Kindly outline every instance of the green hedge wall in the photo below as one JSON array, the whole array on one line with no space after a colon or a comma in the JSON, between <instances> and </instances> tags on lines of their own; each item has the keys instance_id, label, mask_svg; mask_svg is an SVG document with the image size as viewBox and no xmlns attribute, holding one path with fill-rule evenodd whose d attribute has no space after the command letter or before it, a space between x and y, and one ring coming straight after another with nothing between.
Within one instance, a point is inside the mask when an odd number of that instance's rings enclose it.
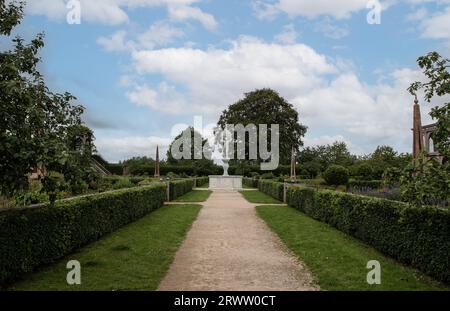
<instances>
[{"instance_id":1,"label":"green hedge wall","mask_svg":"<svg viewBox=\"0 0 450 311\"><path fill-rule=\"evenodd\" d=\"M346 233L351 235L367 243L383 253L396 259L403 263L413 266L441 281L450 283L450 211L433 207L414 207L405 203L326 190L319 190L308 188L292 187L288 190L287 199L289 205L316 219L327 223Z\"/></svg>"},{"instance_id":2,"label":"green hedge wall","mask_svg":"<svg viewBox=\"0 0 450 311\"><path fill-rule=\"evenodd\" d=\"M56 260L89 243L97 240L104 235L138 219L150 212L162 206L166 193L166 185L152 185L154 186L126 189L57 202L55 208L45 205L33 208L7 210L0 212L0 287L41 265L52 263Z\"/></svg>"},{"instance_id":3,"label":"green hedge wall","mask_svg":"<svg viewBox=\"0 0 450 311\"><path fill-rule=\"evenodd\" d=\"M180 196L181 196L191 191L192 191L194 184L194 180L192 179L185 179L181 180L177 180L171 181L169 183L169 187L170 201L174 200Z\"/></svg>"},{"instance_id":4,"label":"green hedge wall","mask_svg":"<svg viewBox=\"0 0 450 311\"><path fill-rule=\"evenodd\" d=\"M259 180L258 185L259 192L260 191L271 196L276 199L283 201L283 190L284 184L281 182L275 182L268 180Z\"/></svg>"},{"instance_id":5,"label":"green hedge wall","mask_svg":"<svg viewBox=\"0 0 450 311\"><path fill-rule=\"evenodd\" d=\"M203 186L209 183L209 177L196 177L196 186L199 187Z\"/></svg>"},{"instance_id":6,"label":"green hedge wall","mask_svg":"<svg viewBox=\"0 0 450 311\"><path fill-rule=\"evenodd\" d=\"M246 187L258 188L258 182L259 180L255 178L251 178L245 177L243 179L243 185L248 186Z\"/></svg>"}]
</instances>

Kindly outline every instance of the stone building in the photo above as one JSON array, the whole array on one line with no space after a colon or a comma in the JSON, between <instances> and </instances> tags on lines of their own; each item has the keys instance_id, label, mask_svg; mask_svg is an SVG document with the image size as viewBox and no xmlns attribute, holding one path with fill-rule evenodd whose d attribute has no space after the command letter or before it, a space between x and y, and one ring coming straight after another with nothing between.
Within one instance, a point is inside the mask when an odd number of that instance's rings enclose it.
<instances>
[{"instance_id":1,"label":"stone building","mask_svg":"<svg viewBox=\"0 0 450 311\"><path fill-rule=\"evenodd\" d=\"M421 153L421 152L425 152L428 159L433 159L439 162L439 163L443 163L444 157L440 154L434 141L432 137L433 133L436 129L437 123L422 126L420 108L416 97L413 108L413 155L414 159L418 159Z\"/></svg>"}]
</instances>

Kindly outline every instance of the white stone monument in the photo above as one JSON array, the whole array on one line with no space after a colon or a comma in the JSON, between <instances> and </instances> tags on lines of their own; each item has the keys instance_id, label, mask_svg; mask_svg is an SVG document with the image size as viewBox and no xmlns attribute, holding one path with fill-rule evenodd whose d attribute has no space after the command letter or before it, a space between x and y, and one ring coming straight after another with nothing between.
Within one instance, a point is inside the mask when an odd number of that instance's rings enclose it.
<instances>
[{"instance_id":1,"label":"white stone monument","mask_svg":"<svg viewBox=\"0 0 450 311\"><path fill-rule=\"evenodd\" d=\"M222 154L222 166L224 170L223 175L209 175L209 189L212 190L233 191L237 191L242 190L242 182L243 176L231 176L228 174L229 162L230 157L229 156L230 144L234 143L231 138L232 132L231 134L225 130L224 136L219 141L219 150Z\"/></svg>"}]
</instances>

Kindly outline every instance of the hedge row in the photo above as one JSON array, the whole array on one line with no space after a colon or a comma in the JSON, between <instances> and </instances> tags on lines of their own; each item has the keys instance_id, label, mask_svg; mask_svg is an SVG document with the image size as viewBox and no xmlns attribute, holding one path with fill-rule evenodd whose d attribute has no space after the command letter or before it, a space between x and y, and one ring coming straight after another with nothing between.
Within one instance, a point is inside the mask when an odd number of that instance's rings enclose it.
<instances>
[{"instance_id":1,"label":"hedge row","mask_svg":"<svg viewBox=\"0 0 450 311\"><path fill-rule=\"evenodd\" d=\"M170 201L174 200L179 197L193 190L194 184L194 180L192 179L184 179L182 180L178 180L170 181L169 184L169 189Z\"/></svg>"},{"instance_id":2,"label":"hedge row","mask_svg":"<svg viewBox=\"0 0 450 311\"><path fill-rule=\"evenodd\" d=\"M243 185L247 186L248 187L254 188L258 188L258 179L254 178L252 178L244 177L243 180Z\"/></svg>"},{"instance_id":3,"label":"hedge row","mask_svg":"<svg viewBox=\"0 0 450 311\"><path fill-rule=\"evenodd\" d=\"M139 187L98 194L57 202L55 207L44 205L35 208L13 209L0 212L0 287L41 265L48 264L91 242L98 240L102 236L138 219L150 212L162 206L166 193L166 186L162 184L145 187Z\"/></svg>"},{"instance_id":4,"label":"hedge row","mask_svg":"<svg viewBox=\"0 0 450 311\"><path fill-rule=\"evenodd\" d=\"M348 183L348 187L353 188L363 188L378 189L382 188L383 184L382 180L364 180L350 179Z\"/></svg>"},{"instance_id":5,"label":"hedge row","mask_svg":"<svg viewBox=\"0 0 450 311\"><path fill-rule=\"evenodd\" d=\"M203 186L209 183L209 177L196 177L196 186L199 187Z\"/></svg>"},{"instance_id":6,"label":"hedge row","mask_svg":"<svg viewBox=\"0 0 450 311\"><path fill-rule=\"evenodd\" d=\"M284 183L280 182L275 182L268 180L260 180L259 179L258 186L259 191L271 196L276 199L283 201L284 191Z\"/></svg>"},{"instance_id":7,"label":"hedge row","mask_svg":"<svg viewBox=\"0 0 450 311\"><path fill-rule=\"evenodd\" d=\"M325 222L348 234L360 239L383 253L396 259L401 262L415 267L441 281L450 283L450 211L432 207L414 207L405 203L338 192L335 191L296 187L291 187L288 191L287 196L288 204L317 220Z\"/></svg>"}]
</instances>

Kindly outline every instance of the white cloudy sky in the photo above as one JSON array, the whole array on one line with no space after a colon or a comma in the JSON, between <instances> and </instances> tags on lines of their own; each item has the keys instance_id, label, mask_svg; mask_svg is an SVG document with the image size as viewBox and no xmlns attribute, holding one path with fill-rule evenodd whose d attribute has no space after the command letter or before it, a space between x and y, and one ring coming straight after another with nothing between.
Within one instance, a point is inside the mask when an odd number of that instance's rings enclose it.
<instances>
[{"instance_id":1,"label":"white cloudy sky","mask_svg":"<svg viewBox=\"0 0 450 311\"><path fill-rule=\"evenodd\" d=\"M47 44L42 52L43 62L42 69L50 86L58 91L69 90L87 108L86 121L95 131L99 151L108 160L117 161L138 155L153 156L156 145L167 146L173 136L172 126L179 123L192 124L194 115L203 116L205 123L216 122L222 110L242 97L245 92L264 87L273 88L293 104L300 114L300 121L309 128L305 141L306 145L327 144L336 140L345 141L354 153L370 153L377 145L388 144L403 152L410 151L412 98L406 91L407 87L422 76L415 63L416 58L434 49L448 57L450 49L450 0L382 0L381 25L369 25L366 18L374 1L360 0L245 0L81 0L81 25L67 25L66 18L68 11L65 0L29 0L26 19L17 31L28 38L40 31L45 31ZM432 106L443 102L438 100L430 104L422 104L424 122L430 122L427 113Z\"/></svg>"}]
</instances>

